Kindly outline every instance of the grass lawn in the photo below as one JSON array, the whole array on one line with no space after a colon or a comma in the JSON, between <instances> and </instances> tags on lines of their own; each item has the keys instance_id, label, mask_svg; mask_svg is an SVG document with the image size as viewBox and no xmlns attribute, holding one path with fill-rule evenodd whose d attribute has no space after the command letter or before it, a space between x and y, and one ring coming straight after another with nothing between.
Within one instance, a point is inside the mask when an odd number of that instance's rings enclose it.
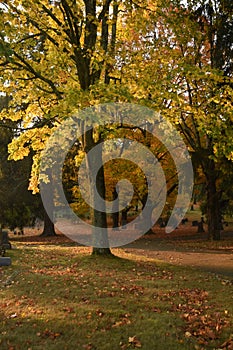
<instances>
[{"instance_id":1,"label":"grass lawn","mask_svg":"<svg viewBox=\"0 0 233 350\"><path fill-rule=\"evenodd\" d=\"M89 248L54 241L49 243L38 242L30 243L14 242L15 249L8 252L12 259L12 267L0 267L0 350L78 350L86 349L93 350L142 349L146 350L233 349L233 291L232 284L208 274L189 268L173 266L140 256L125 253L122 249L113 249L115 258L102 258L91 256Z\"/></svg>"}]
</instances>

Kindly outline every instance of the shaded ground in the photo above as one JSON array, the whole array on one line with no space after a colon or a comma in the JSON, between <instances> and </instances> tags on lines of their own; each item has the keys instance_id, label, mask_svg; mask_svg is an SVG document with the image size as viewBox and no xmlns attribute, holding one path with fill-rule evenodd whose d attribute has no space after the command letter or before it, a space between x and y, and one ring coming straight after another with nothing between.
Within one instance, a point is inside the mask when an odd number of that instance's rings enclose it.
<instances>
[{"instance_id":1,"label":"shaded ground","mask_svg":"<svg viewBox=\"0 0 233 350\"><path fill-rule=\"evenodd\" d=\"M144 236L136 241L121 248L125 251L138 255L142 255L178 265L186 265L198 268L202 270L225 276L229 279L233 281L233 231L232 227L226 228L222 233L222 240L218 242L211 242L207 240L207 235L204 233L200 234L196 234L197 228L190 225L182 226L170 234L166 234L163 229L156 227L154 231L157 233ZM35 243L45 243L72 244L68 237L59 234L57 237L46 238L39 236L39 230L26 230L26 234L23 236L10 236L12 243L15 241L22 241L29 244Z\"/></svg>"}]
</instances>

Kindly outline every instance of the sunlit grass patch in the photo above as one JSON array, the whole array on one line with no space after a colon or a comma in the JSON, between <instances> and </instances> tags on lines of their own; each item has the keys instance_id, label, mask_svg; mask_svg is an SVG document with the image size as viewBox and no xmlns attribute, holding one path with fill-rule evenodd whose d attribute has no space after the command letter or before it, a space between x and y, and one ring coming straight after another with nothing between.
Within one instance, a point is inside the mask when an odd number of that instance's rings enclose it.
<instances>
[{"instance_id":1,"label":"sunlit grass patch","mask_svg":"<svg viewBox=\"0 0 233 350\"><path fill-rule=\"evenodd\" d=\"M232 286L223 284L212 275L198 272L193 269L174 266L136 255L126 253L123 249L113 249L115 257L98 257L90 255L90 248L54 244L46 245L41 244L29 245L16 243L17 249L10 251L13 266L1 268L0 278L1 282L0 297L1 315L0 340L0 348L4 350L45 349L90 349L107 350L139 348L144 349L217 349L225 340L229 339L232 322L233 308L232 304L233 300Z\"/></svg>"}]
</instances>

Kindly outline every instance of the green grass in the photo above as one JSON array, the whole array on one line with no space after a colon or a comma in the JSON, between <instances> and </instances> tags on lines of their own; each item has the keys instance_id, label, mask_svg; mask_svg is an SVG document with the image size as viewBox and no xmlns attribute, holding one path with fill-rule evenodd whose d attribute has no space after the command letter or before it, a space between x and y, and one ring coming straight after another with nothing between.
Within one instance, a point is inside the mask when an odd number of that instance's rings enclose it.
<instances>
[{"instance_id":1,"label":"green grass","mask_svg":"<svg viewBox=\"0 0 233 350\"><path fill-rule=\"evenodd\" d=\"M7 350L77 350L87 349L110 350L140 348L145 350L218 349L222 343L230 338L233 318L233 296L232 285L218 279L213 275L202 273L190 268L184 268L161 263L155 260L128 254L120 249L113 250L117 257L103 258L91 256L89 248L51 244L43 244L28 245L16 242L16 249L10 251L13 266L0 268L0 350Z\"/></svg>"}]
</instances>

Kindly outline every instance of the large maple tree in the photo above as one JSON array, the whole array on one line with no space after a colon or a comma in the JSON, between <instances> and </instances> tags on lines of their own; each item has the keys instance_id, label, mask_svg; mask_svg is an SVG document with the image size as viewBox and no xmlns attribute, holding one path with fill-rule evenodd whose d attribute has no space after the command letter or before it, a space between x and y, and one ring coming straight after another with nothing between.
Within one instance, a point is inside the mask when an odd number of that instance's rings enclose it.
<instances>
[{"instance_id":1,"label":"large maple tree","mask_svg":"<svg viewBox=\"0 0 233 350\"><path fill-rule=\"evenodd\" d=\"M1 39L0 43L1 59L0 64L2 76L1 81L1 91L5 94L13 97L8 107L1 112L1 118L14 120L19 123L21 131L9 146L10 155L12 159L19 160L29 155L31 148L34 153L30 183L29 188L35 193L39 191L39 171L41 154L49 137L63 121L82 109L103 102L127 101L129 97L127 90L127 84L123 84L120 57L117 52L122 44L120 37L124 35L122 28L126 15L139 11L150 6L154 7L154 3L110 0L101 1L87 0L82 1L66 0L40 0L36 1L6 0L1 3L0 11L1 17ZM80 128L85 136L81 140L82 149L87 154L92 148L103 140L103 133L96 133L96 127L92 125L87 125L87 120L80 120ZM93 227L98 227L98 240L105 248L108 241L105 230L107 226L105 208L100 211L96 210L94 204L93 219ZM98 172L97 187L100 196L105 198L105 188L103 168ZM87 156L91 183L95 181L91 176L96 164L96 158ZM94 247L92 253L101 254L111 254L110 249ZM53 175L47 168L47 176L52 183ZM93 203L98 201L94 194ZM101 151L97 157L101 158Z\"/></svg>"},{"instance_id":2,"label":"large maple tree","mask_svg":"<svg viewBox=\"0 0 233 350\"><path fill-rule=\"evenodd\" d=\"M109 0L98 2L93 0L77 1L64 0L58 1L16 1L3 1L0 8L1 16L1 42L0 46L1 54L1 89L5 94L12 95L13 99L7 110L3 111L1 117L15 120L21 122L22 132L10 145L11 157L16 160L28 155L31 147L35 152L30 187L34 192L38 192L38 172L40 160L40 154L48 137L64 118L69 117L79 109L96 103L98 99L106 89L105 85L109 84L111 79L111 65L114 60L114 52L116 37L116 30L119 2ZM104 232L101 232L101 227L106 227L106 213L94 210L93 223L100 227L99 240L107 241ZM99 140L94 139L94 133L93 128L86 132L85 142L82 146L88 152ZM100 195L104 196L103 174L99 173L98 182ZM99 254L110 254L110 248L94 248L93 252ZM89 158L90 173L93 166L94 159ZM82 124L85 133L85 120Z\"/></svg>"}]
</instances>

